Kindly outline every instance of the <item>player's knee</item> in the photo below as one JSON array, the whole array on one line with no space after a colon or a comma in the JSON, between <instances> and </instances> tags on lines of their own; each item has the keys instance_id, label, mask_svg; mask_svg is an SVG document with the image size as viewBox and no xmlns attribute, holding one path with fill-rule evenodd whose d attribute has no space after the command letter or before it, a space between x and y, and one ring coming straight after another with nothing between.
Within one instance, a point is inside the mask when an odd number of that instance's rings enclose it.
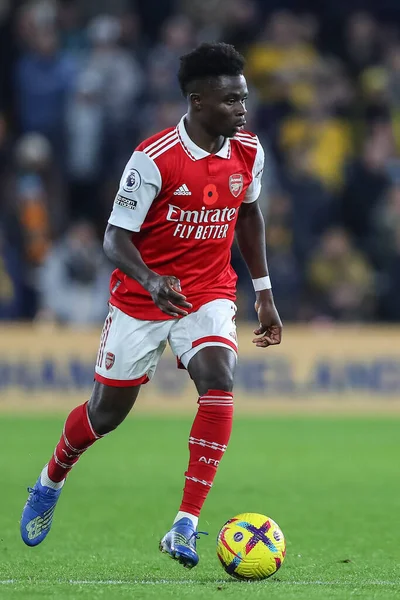
<instances>
[{"instance_id":1,"label":"player's knee","mask_svg":"<svg viewBox=\"0 0 400 600\"><path fill-rule=\"evenodd\" d=\"M99 435L103 435L110 432L119 426L129 413L139 393L140 386L129 388L119 388L106 386L96 381L88 405L88 413L90 421L95 432Z\"/></svg>"},{"instance_id":2,"label":"player's knee","mask_svg":"<svg viewBox=\"0 0 400 600\"><path fill-rule=\"evenodd\" d=\"M214 389L228 392L232 391L234 383L234 375L236 367L236 355L229 349L217 347L206 347L198 352L191 360L188 365L188 371L200 395L206 394L209 389Z\"/></svg>"},{"instance_id":3,"label":"player's knee","mask_svg":"<svg viewBox=\"0 0 400 600\"><path fill-rule=\"evenodd\" d=\"M108 412L104 412L98 409L91 409L89 404L88 410L89 418L93 429L97 435L104 435L116 429L121 422L121 419L119 415L110 413Z\"/></svg>"},{"instance_id":4,"label":"player's knee","mask_svg":"<svg viewBox=\"0 0 400 600\"><path fill-rule=\"evenodd\" d=\"M219 375L215 375L204 378L196 382L197 387L201 395L205 394L211 389L215 390L219 390L227 392L231 392L233 388L234 383L233 378L233 373L226 373Z\"/></svg>"}]
</instances>

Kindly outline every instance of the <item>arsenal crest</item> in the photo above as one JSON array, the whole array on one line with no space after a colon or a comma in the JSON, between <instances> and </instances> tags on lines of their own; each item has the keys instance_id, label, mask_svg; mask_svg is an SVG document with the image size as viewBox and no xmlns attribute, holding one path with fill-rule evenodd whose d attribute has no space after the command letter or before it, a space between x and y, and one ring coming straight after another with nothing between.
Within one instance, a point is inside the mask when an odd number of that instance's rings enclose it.
<instances>
[{"instance_id":1,"label":"arsenal crest","mask_svg":"<svg viewBox=\"0 0 400 600\"><path fill-rule=\"evenodd\" d=\"M235 198L239 196L243 189L243 175L241 174L234 174L229 177L229 187L232 194Z\"/></svg>"},{"instance_id":2,"label":"arsenal crest","mask_svg":"<svg viewBox=\"0 0 400 600\"><path fill-rule=\"evenodd\" d=\"M237 341L237 335L236 330L232 330L234 331L229 332L229 334L237 343L238 339Z\"/></svg>"},{"instance_id":3,"label":"arsenal crest","mask_svg":"<svg viewBox=\"0 0 400 600\"><path fill-rule=\"evenodd\" d=\"M115 356L113 353L109 352L107 352L105 359L105 366L107 370L111 369L113 367L115 360Z\"/></svg>"}]
</instances>

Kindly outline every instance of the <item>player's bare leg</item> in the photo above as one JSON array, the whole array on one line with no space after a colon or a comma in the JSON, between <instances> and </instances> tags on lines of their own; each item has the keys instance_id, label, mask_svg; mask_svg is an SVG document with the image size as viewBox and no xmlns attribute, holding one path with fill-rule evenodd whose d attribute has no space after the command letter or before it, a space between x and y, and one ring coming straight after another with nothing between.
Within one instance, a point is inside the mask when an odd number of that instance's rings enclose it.
<instances>
[{"instance_id":1,"label":"player's bare leg","mask_svg":"<svg viewBox=\"0 0 400 600\"><path fill-rule=\"evenodd\" d=\"M188 365L188 372L196 387L199 396L203 396L210 388L215 389L221 389L227 392L232 392L237 360L234 352L226 347L214 346L207 346L193 356Z\"/></svg>"},{"instance_id":2,"label":"player's bare leg","mask_svg":"<svg viewBox=\"0 0 400 600\"><path fill-rule=\"evenodd\" d=\"M108 386L96 381L94 385L92 394L88 404L88 412L91 423L95 431L100 435L104 435L110 432L116 428L122 423L131 410L138 396L141 385L130 387L116 387Z\"/></svg>"},{"instance_id":3,"label":"player's bare leg","mask_svg":"<svg viewBox=\"0 0 400 600\"><path fill-rule=\"evenodd\" d=\"M44 468L34 487L27 489L30 493L22 514L20 528L22 539L29 546L35 546L41 543L50 531L55 507L62 490L66 476L80 457L92 444L103 436L116 428L125 418L133 407L139 392L140 386L120 388L107 386L96 381L89 402L79 406L72 410L66 420L61 437L48 464Z\"/></svg>"},{"instance_id":4,"label":"player's bare leg","mask_svg":"<svg viewBox=\"0 0 400 600\"><path fill-rule=\"evenodd\" d=\"M188 371L196 386L199 396L198 403L199 407L190 432L189 443L190 458L188 468L185 474L186 478L182 503L171 530L163 537L159 548L188 568L196 566L199 560L196 548L198 517L213 482L218 466L227 447L232 427L233 409L233 381L236 365L236 353L225 347L206 347L193 356L188 365Z\"/></svg>"}]
</instances>

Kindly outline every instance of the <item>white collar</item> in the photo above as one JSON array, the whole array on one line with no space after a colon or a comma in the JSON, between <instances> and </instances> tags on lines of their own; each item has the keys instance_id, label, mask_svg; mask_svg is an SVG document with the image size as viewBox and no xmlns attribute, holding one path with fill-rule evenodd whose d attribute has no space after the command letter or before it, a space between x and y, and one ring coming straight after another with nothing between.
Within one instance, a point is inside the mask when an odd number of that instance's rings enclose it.
<instances>
[{"instance_id":1,"label":"white collar","mask_svg":"<svg viewBox=\"0 0 400 600\"><path fill-rule=\"evenodd\" d=\"M209 153L195 144L191 139L188 134L185 127L184 120L187 115L184 115L181 119L177 126L177 130L180 142L184 149L188 155L192 160L200 160L211 155ZM231 153L230 142L230 138L225 138L225 141L222 147L215 155L225 159L229 159Z\"/></svg>"}]
</instances>

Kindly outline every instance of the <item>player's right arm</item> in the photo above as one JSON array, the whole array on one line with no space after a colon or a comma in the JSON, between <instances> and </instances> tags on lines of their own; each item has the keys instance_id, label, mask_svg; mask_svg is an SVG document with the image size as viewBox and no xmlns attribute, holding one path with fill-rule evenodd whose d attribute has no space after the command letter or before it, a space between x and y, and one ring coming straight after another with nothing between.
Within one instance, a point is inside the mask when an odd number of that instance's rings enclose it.
<instances>
[{"instance_id":1,"label":"player's right arm","mask_svg":"<svg viewBox=\"0 0 400 600\"><path fill-rule=\"evenodd\" d=\"M146 217L148 210L161 189L162 182L159 170L154 162L143 152L135 151L128 163L123 173L105 234L103 246L106 255L113 264L124 273L139 282L150 294L156 305L165 313L172 317L185 316L188 312L186 308L190 309L191 305L180 291L179 280L173 276L161 276L149 269L143 260L140 253L132 241L132 233L139 231Z\"/></svg>"}]
</instances>

